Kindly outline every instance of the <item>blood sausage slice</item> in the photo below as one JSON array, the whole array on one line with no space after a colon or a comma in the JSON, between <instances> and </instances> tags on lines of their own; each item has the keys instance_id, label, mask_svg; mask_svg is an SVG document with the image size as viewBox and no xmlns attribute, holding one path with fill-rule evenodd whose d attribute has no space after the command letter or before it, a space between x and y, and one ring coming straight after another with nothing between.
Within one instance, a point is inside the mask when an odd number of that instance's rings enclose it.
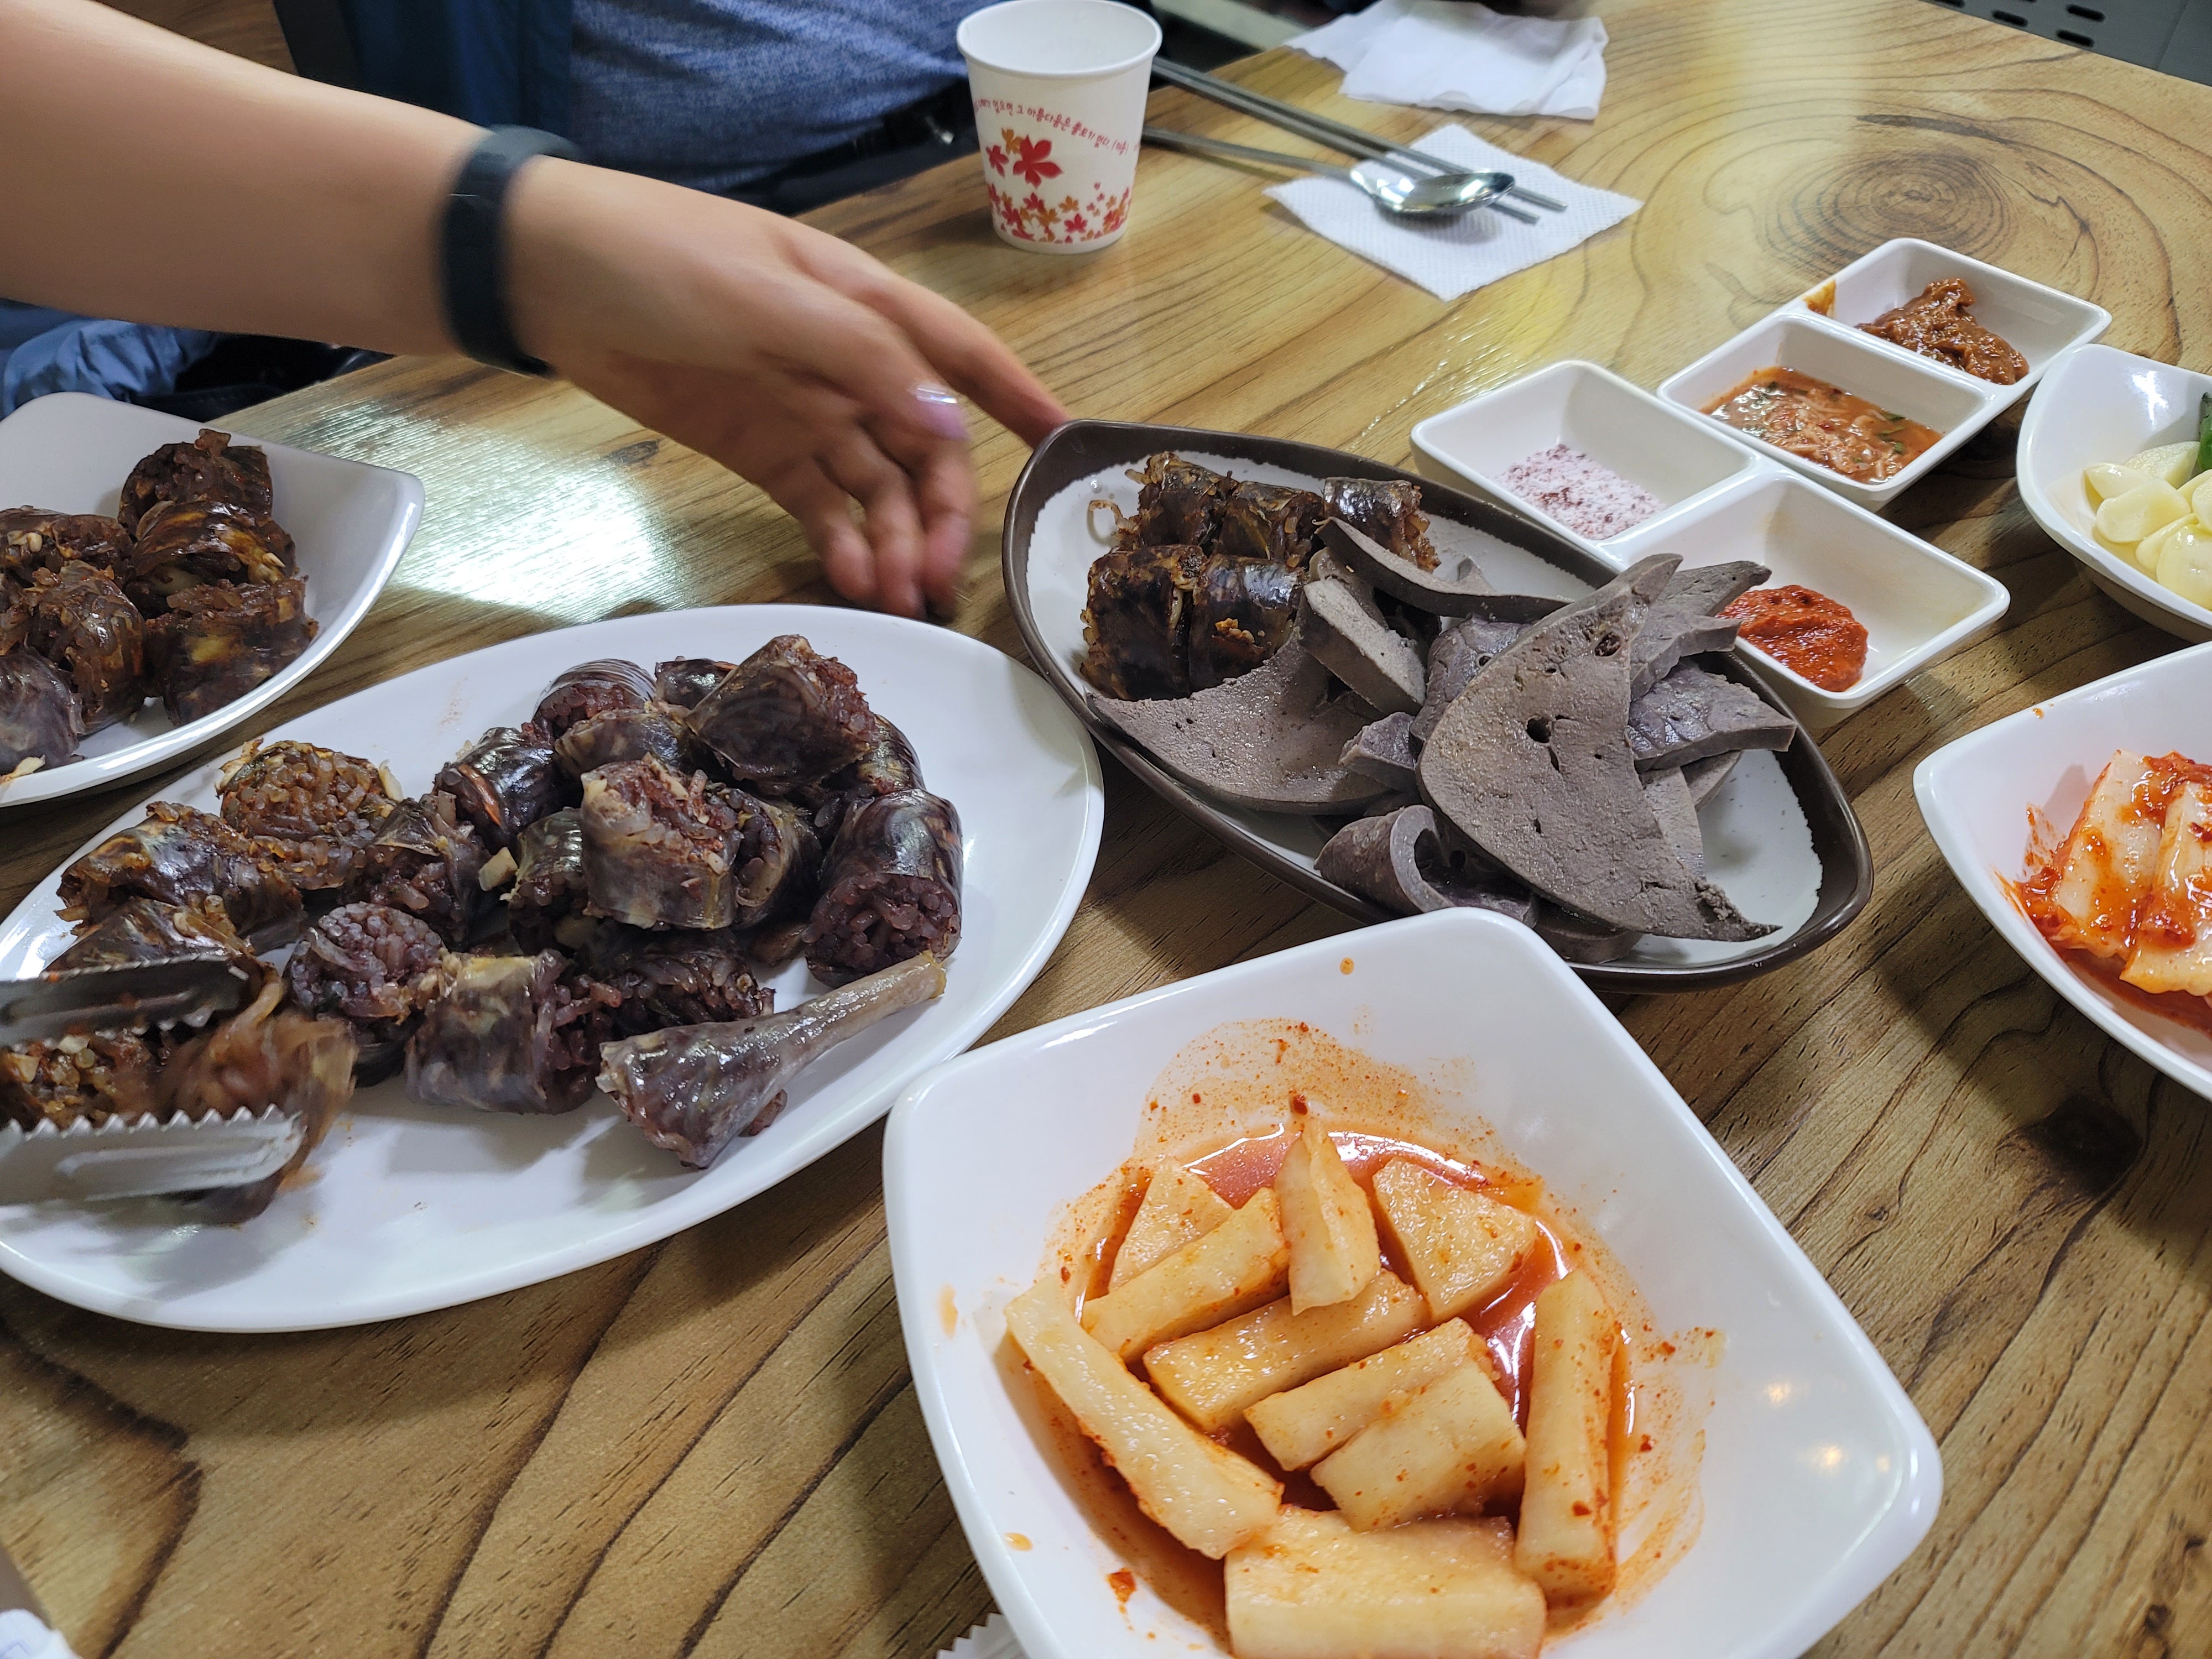
<instances>
[{"instance_id":1,"label":"blood sausage slice","mask_svg":"<svg viewBox=\"0 0 2212 1659\"><path fill-rule=\"evenodd\" d=\"M1632 704L1628 718L1628 742L1638 767L1646 770L1686 766L1690 763L1735 750L1788 748L1796 729L1794 719L1770 706L1751 688L1686 663L1676 666Z\"/></svg>"},{"instance_id":2,"label":"blood sausage slice","mask_svg":"<svg viewBox=\"0 0 2212 1659\"><path fill-rule=\"evenodd\" d=\"M1416 787L1415 761L1409 737L1414 716L1399 711L1366 726L1345 748L1340 759L1345 767L1388 785L1390 788L1412 793Z\"/></svg>"},{"instance_id":3,"label":"blood sausage slice","mask_svg":"<svg viewBox=\"0 0 2212 1659\"><path fill-rule=\"evenodd\" d=\"M1533 896L1509 878L1473 866L1455 870L1443 846L1431 811L1424 805L1407 805L1388 815L1358 819L1338 832L1322 849L1315 864L1317 874L1404 915L1462 906L1492 909L1527 924L1534 906Z\"/></svg>"},{"instance_id":4,"label":"blood sausage slice","mask_svg":"<svg viewBox=\"0 0 2212 1659\"><path fill-rule=\"evenodd\" d=\"M1677 565L1671 557L1644 560L1588 599L1542 621L1474 678L1437 725L1419 758L1421 793L1437 813L1514 876L1559 905L1612 927L1675 937L1741 940L1771 930L1742 917L1723 893L1691 872L1668 843L1638 774L1626 733L1631 649L1637 630Z\"/></svg>"},{"instance_id":5,"label":"blood sausage slice","mask_svg":"<svg viewBox=\"0 0 2212 1659\"><path fill-rule=\"evenodd\" d=\"M1300 591L1299 626L1308 650L1355 693L1381 712L1413 714L1421 705L1426 683L1420 653L1411 642L1390 628L1374 606L1348 582L1309 580Z\"/></svg>"},{"instance_id":6,"label":"blood sausage slice","mask_svg":"<svg viewBox=\"0 0 2212 1659\"><path fill-rule=\"evenodd\" d=\"M1771 571L1750 561L1735 561L1678 571L1646 618L1632 647L1632 696L1640 696L1685 658L1704 652L1729 649L1736 641L1738 623L1718 615L1733 600L1769 578Z\"/></svg>"},{"instance_id":7,"label":"blood sausage slice","mask_svg":"<svg viewBox=\"0 0 2212 1659\"><path fill-rule=\"evenodd\" d=\"M1409 736L1415 744L1425 743L1450 706L1478 671L1509 647L1526 629L1526 624L1470 617L1449 626L1431 644L1428 653L1426 688L1423 706L1410 726Z\"/></svg>"},{"instance_id":8,"label":"blood sausage slice","mask_svg":"<svg viewBox=\"0 0 2212 1659\"><path fill-rule=\"evenodd\" d=\"M1464 554L1440 550L1437 568L1425 570L1412 561L1395 555L1342 519L1331 519L1322 528L1322 539L1353 573L1399 599L1440 615L1468 615L1475 598L1494 592L1473 558Z\"/></svg>"},{"instance_id":9,"label":"blood sausage slice","mask_svg":"<svg viewBox=\"0 0 2212 1659\"><path fill-rule=\"evenodd\" d=\"M1375 711L1352 696L1328 697L1328 672L1307 652L1296 629L1274 656L1257 670L1185 698L1126 702L1091 697L1088 704L1096 717L1144 746L1166 769L1188 785L1231 802L1261 810L1298 812L1351 811L1389 793L1389 785L1346 769L1340 759L1344 749L1375 716Z\"/></svg>"}]
</instances>

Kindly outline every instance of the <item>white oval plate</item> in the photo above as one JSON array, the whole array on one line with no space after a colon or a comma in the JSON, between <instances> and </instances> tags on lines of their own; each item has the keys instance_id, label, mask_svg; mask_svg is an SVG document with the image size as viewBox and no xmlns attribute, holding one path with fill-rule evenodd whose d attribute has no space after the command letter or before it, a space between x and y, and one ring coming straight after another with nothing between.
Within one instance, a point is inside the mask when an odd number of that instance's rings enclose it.
<instances>
[{"instance_id":1,"label":"white oval plate","mask_svg":"<svg viewBox=\"0 0 2212 1659\"><path fill-rule=\"evenodd\" d=\"M245 696L196 721L174 726L157 701L150 701L131 719L105 728L85 739L81 759L0 784L0 810L107 787L171 763L270 705L315 670L352 632L391 577L417 527L425 501L421 481L410 474L238 434L238 442L264 449L270 464L276 518L294 538L317 635L301 655ZM202 423L82 393L56 393L33 399L0 422L0 507L28 505L77 514L113 514L123 482L137 461L162 445L196 438Z\"/></svg>"},{"instance_id":2,"label":"white oval plate","mask_svg":"<svg viewBox=\"0 0 2212 1659\"><path fill-rule=\"evenodd\" d=\"M912 738L930 787L960 810L965 858L963 933L943 998L844 1044L800 1076L787 1109L765 1133L732 1146L708 1171L690 1172L635 1131L603 1094L573 1113L542 1118L444 1110L410 1102L397 1079L360 1092L308 1165L310 1179L283 1193L265 1214L241 1226L177 1225L175 1209L155 1201L0 1207L0 1271L67 1303L149 1324L211 1331L287 1331L349 1325L450 1306L586 1267L665 1237L764 1191L872 1122L919 1072L968 1048L1036 976L1066 929L1094 866L1103 823L1103 791L1095 750L1081 726L1035 673L976 640L918 623L839 609L763 605L617 618L517 640L422 669L339 701L270 732L389 762L405 788L424 789L444 761L486 727L527 719L545 682L572 664L599 657L740 659L779 633L799 632L854 669L872 705ZM68 927L55 916L58 871L0 924L0 979L30 972L66 946ZM213 811L218 761L178 781L167 797ZM799 963L773 977L779 1007L794 1006L815 988Z\"/></svg>"}]
</instances>

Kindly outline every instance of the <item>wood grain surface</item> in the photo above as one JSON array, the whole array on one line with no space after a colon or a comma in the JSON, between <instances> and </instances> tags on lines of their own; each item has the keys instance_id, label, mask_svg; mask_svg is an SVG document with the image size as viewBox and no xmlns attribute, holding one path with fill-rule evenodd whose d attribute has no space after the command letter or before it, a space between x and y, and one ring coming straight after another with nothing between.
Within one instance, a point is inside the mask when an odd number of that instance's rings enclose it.
<instances>
[{"instance_id":1,"label":"wood grain surface","mask_svg":"<svg viewBox=\"0 0 2212 1659\"><path fill-rule=\"evenodd\" d=\"M743 1209L632 1257L462 1309L348 1332L242 1340L139 1329L0 1284L0 1535L85 1656L931 1655L989 1608L935 1468L902 1360L871 1132ZM2003 945L1946 872L1911 802L1911 768L1936 744L2033 702L2174 647L2098 594L2026 515L2010 477L2016 417L1971 443L1891 516L2006 582L2012 610L1996 637L1893 693L1824 738L1875 849L1876 898L1844 936L1790 968L1730 990L1623 1004L1620 1015L1822 1268L1902 1378L1943 1446L1948 1490L1929 1540L1815 1651L1841 1656L2212 1653L2212 1148L2204 1106L2103 1038ZM1405 461L1413 421L1557 357L1592 357L1648 386L1882 239L1920 234L2096 300L2114 313L2113 344L2212 368L2212 92L1908 0L1623 0L1607 5L1611 81L1598 121L1476 120L1498 142L1647 204L1627 224L1548 264L1445 306L1297 228L1234 167L1148 154L1126 241L1085 260L1030 256L994 240L972 161L828 211L823 221L988 319L1083 413L1269 432ZM242 429L418 471L430 502L416 544L356 637L264 725L417 665L538 629L681 604L826 597L797 533L754 490L577 394L452 362L399 362L250 412ZM1000 1028L1007 1031L1340 928L1340 921L1223 852L1110 767L1109 830L1095 880L1066 944ZM0 903L10 903L125 801L116 795L0 817ZM995 572L996 516L1023 453L994 428L977 444L987 493L960 627L1018 651ZM1336 116L1412 135L1436 118L1341 100L1332 70L1277 53L1237 73ZM1249 142L1296 143L1179 94L1156 94L1154 119Z\"/></svg>"}]
</instances>

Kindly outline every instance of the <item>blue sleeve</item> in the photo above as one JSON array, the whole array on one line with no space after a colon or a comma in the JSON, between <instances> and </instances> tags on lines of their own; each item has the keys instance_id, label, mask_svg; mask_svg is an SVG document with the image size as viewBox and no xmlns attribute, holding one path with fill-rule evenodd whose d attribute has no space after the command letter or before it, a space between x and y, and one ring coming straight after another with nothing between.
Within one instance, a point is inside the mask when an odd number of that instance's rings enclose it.
<instances>
[{"instance_id":1,"label":"blue sleeve","mask_svg":"<svg viewBox=\"0 0 2212 1659\"><path fill-rule=\"evenodd\" d=\"M571 0L338 0L355 46L363 90L483 125L522 125L568 136Z\"/></svg>"},{"instance_id":2,"label":"blue sleeve","mask_svg":"<svg viewBox=\"0 0 2212 1659\"><path fill-rule=\"evenodd\" d=\"M54 392L76 391L114 398L172 391L179 374L213 349L221 337L210 331L109 320L69 318L7 349L0 345L0 416L33 398Z\"/></svg>"}]
</instances>

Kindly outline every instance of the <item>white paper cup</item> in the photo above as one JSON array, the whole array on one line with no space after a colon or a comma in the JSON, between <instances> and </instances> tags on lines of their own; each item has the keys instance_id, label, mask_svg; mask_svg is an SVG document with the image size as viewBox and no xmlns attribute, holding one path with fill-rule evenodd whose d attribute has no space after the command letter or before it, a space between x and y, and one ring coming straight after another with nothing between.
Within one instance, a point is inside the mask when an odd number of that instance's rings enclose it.
<instances>
[{"instance_id":1,"label":"white paper cup","mask_svg":"<svg viewBox=\"0 0 2212 1659\"><path fill-rule=\"evenodd\" d=\"M1153 56L1161 43L1160 27L1151 15L1113 0L1006 0L967 16L957 33L967 64L994 224L1001 238L1018 247L1055 254L1094 252L1118 240L1127 223Z\"/></svg>"}]
</instances>

